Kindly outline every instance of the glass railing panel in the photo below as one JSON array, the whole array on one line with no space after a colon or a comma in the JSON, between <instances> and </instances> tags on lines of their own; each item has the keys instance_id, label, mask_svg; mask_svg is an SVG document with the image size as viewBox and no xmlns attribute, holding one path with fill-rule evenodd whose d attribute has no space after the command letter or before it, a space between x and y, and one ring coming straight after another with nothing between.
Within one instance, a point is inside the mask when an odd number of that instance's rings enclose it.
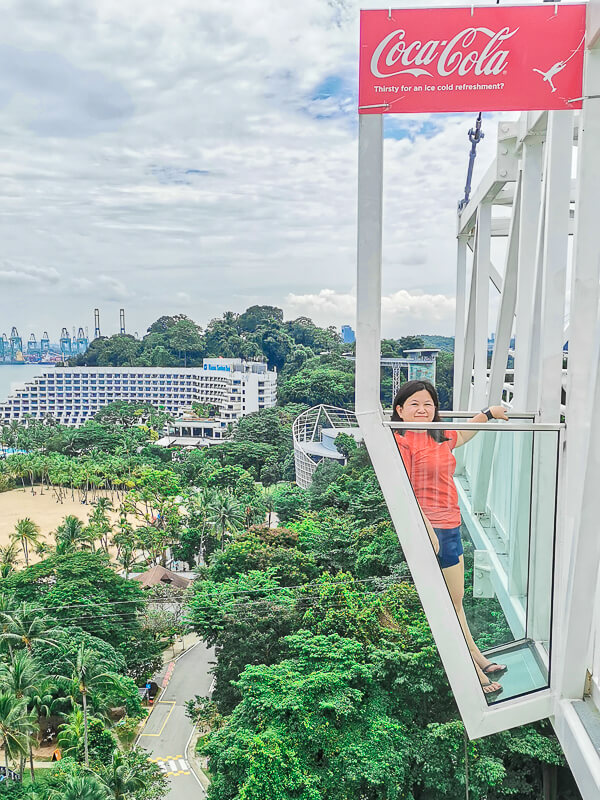
<instances>
[{"instance_id":1,"label":"glass railing panel","mask_svg":"<svg viewBox=\"0 0 600 800\"><path fill-rule=\"evenodd\" d=\"M536 426L528 422L493 423L475 426L449 420L436 426L392 424L395 441L432 540L437 539L440 545L438 560L482 685L490 678L502 690L484 693L488 702L494 703L549 687L557 484L560 426ZM490 664L504 666L506 670L488 669Z\"/></svg>"}]
</instances>

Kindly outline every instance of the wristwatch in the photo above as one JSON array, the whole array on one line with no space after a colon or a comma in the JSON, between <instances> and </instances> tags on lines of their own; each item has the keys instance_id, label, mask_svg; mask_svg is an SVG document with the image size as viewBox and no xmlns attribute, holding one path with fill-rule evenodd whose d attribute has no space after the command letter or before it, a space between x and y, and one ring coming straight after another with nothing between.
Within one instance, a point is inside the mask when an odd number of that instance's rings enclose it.
<instances>
[{"instance_id":1,"label":"wristwatch","mask_svg":"<svg viewBox=\"0 0 600 800\"><path fill-rule=\"evenodd\" d=\"M490 420L494 418L490 408L488 407L481 410L481 413L485 414L488 420Z\"/></svg>"}]
</instances>

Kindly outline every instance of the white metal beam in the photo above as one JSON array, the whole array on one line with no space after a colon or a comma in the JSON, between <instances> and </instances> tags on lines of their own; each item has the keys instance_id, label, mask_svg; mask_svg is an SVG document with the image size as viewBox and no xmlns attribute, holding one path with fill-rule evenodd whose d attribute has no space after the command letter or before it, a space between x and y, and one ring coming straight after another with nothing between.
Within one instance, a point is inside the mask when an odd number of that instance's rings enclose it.
<instances>
[{"instance_id":1,"label":"white metal beam","mask_svg":"<svg viewBox=\"0 0 600 800\"><path fill-rule=\"evenodd\" d=\"M522 407L538 409L541 342L541 327L544 247L546 232L547 178L548 156L548 149L545 147L544 158L544 166L541 193L541 205L536 234L535 256L533 260L533 273L531 307L529 317L529 338L528 361L526 366L527 378L525 385L525 396L521 402Z\"/></svg>"},{"instance_id":2,"label":"white metal beam","mask_svg":"<svg viewBox=\"0 0 600 800\"><path fill-rule=\"evenodd\" d=\"M477 230L475 236L475 242L468 302L462 363L462 369L458 386L454 390L454 395L458 394L458 410L466 409L471 407L470 400L474 357L475 339L475 314L477 279Z\"/></svg>"},{"instance_id":3,"label":"white metal beam","mask_svg":"<svg viewBox=\"0 0 600 800\"><path fill-rule=\"evenodd\" d=\"M492 283L499 293L501 294L503 290L503 285L504 281L502 276L499 271L490 259L490 279ZM492 221L492 229L493 227L493 219ZM492 234L493 237L493 231Z\"/></svg>"},{"instance_id":4,"label":"white metal beam","mask_svg":"<svg viewBox=\"0 0 600 800\"><path fill-rule=\"evenodd\" d=\"M491 232L491 203L485 202L480 205L477 212L476 276L475 305L474 372L473 406L479 408L485 403L486 393L487 353L487 346L489 330L488 314L489 310L489 287Z\"/></svg>"},{"instance_id":5,"label":"white metal beam","mask_svg":"<svg viewBox=\"0 0 600 800\"><path fill-rule=\"evenodd\" d=\"M563 338L568 249L569 193L571 181L573 111L553 112L548 114L547 162L545 226L542 271L542 295L540 329L540 365L537 406L541 422L560 422L560 411L562 382Z\"/></svg>"},{"instance_id":6,"label":"white metal beam","mask_svg":"<svg viewBox=\"0 0 600 800\"><path fill-rule=\"evenodd\" d=\"M491 234L492 238L504 238L508 236L510 232L510 218L493 218L492 221ZM568 221L568 231L569 235L573 235L575 231L574 217L571 217Z\"/></svg>"},{"instance_id":7,"label":"white metal beam","mask_svg":"<svg viewBox=\"0 0 600 800\"><path fill-rule=\"evenodd\" d=\"M600 271L600 238L598 228L598 195L600 184L600 98L600 37L595 35L600 15L600 0L594 0L588 6L588 27L594 47L586 51L584 79L584 100L581 115L578 160L578 177L579 191L576 206L576 231L571 291L569 354L567 391L566 508L564 546L561 556L568 568L561 577L561 587L567 600L560 627L560 651L564 659L560 672L558 687L563 697L580 698L583 691L593 610L593 598L589 593L596 587L600 560L600 539L597 528L597 499L600 482L600 437L594 414L600 399L600 377L598 370L600 331L597 324L598 314Z\"/></svg>"},{"instance_id":8,"label":"white metal beam","mask_svg":"<svg viewBox=\"0 0 600 800\"><path fill-rule=\"evenodd\" d=\"M454 373L454 387L459 387L462 381L463 363L464 359L467 306L466 284L467 274L467 237L460 235L457 239L457 270L456 293L455 328ZM455 390L453 394L453 404L455 409L459 409L460 392Z\"/></svg>"},{"instance_id":9,"label":"white metal beam","mask_svg":"<svg viewBox=\"0 0 600 800\"><path fill-rule=\"evenodd\" d=\"M575 778L583 800L596 800L600 795L600 757L571 701L563 700L556 705L552 722L558 738Z\"/></svg>"},{"instance_id":10,"label":"white metal beam","mask_svg":"<svg viewBox=\"0 0 600 800\"><path fill-rule=\"evenodd\" d=\"M530 141L526 141L523 146L522 163L522 188L519 235L519 261L515 329L515 358L514 399L517 407L526 408L527 388L529 375L529 355L531 343L531 337L535 275L536 241L541 209L541 202L543 139L538 137Z\"/></svg>"},{"instance_id":11,"label":"white metal beam","mask_svg":"<svg viewBox=\"0 0 600 800\"><path fill-rule=\"evenodd\" d=\"M498 402L504 381L513 326L516 306L518 275L518 257L521 217L520 213L521 203L522 173L517 183L517 188L511 221L511 230L507 248L502 295L495 330L496 334L488 388L488 403L494 404Z\"/></svg>"},{"instance_id":12,"label":"white metal beam","mask_svg":"<svg viewBox=\"0 0 600 800\"><path fill-rule=\"evenodd\" d=\"M359 115L358 219L357 246L357 325L356 348L356 413L381 411L379 392L380 381L381 315L381 289L383 154L383 115Z\"/></svg>"}]
</instances>

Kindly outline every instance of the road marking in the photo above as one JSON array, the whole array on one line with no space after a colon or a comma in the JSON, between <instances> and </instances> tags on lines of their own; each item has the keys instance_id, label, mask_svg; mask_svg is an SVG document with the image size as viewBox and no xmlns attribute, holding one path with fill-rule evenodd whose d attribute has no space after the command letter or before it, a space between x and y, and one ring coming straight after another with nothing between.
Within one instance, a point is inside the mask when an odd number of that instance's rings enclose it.
<instances>
[{"instance_id":1,"label":"road marking","mask_svg":"<svg viewBox=\"0 0 600 800\"><path fill-rule=\"evenodd\" d=\"M168 762L172 760L183 759L183 754L177 754L175 755L159 756L151 757L147 760L157 763Z\"/></svg>"},{"instance_id":2,"label":"road marking","mask_svg":"<svg viewBox=\"0 0 600 800\"><path fill-rule=\"evenodd\" d=\"M177 770L177 765L175 760L171 760L169 761L169 765L170 767L172 772L176 772Z\"/></svg>"},{"instance_id":3,"label":"road marking","mask_svg":"<svg viewBox=\"0 0 600 800\"><path fill-rule=\"evenodd\" d=\"M168 771L166 765L162 762L157 762L160 769L164 772Z\"/></svg>"},{"instance_id":4,"label":"road marking","mask_svg":"<svg viewBox=\"0 0 600 800\"><path fill-rule=\"evenodd\" d=\"M179 759L180 768L183 770L185 770L189 769L188 765L184 759L182 758Z\"/></svg>"},{"instance_id":5,"label":"road marking","mask_svg":"<svg viewBox=\"0 0 600 800\"><path fill-rule=\"evenodd\" d=\"M165 704L172 705L158 733L146 733L144 732L140 733L140 739L142 736L147 737L157 737L161 735L176 704L176 701L158 701L160 702L156 705L161 704Z\"/></svg>"},{"instance_id":6,"label":"road marking","mask_svg":"<svg viewBox=\"0 0 600 800\"><path fill-rule=\"evenodd\" d=\"M175 666L175 662L171 661L168 666L166 673L163 679L162 685L163 689L166 688L172 676Z\"/></svg>"},{"instance_id":7,"label":"road marking","mask_svg":"<svg viewBox=\"0 0 600 800\"><path fill-rule=\"evenodd\" d=\"M194 769L190 767L191 773L201 790L204 797L207 797L207 792L199 778ZM190 733L185 748L186 757L190 747L190 744L195 732L195 725L192 725Z\"/></svg>"},{"instance_id":8,"label":"road marking","mask_svg":"<svg viewBox=\"0 0 600 800\"><path fill-rule=\"evenodd\" d=\"M192 650L200 644L202 640L199 640L191 646L176 656L174 660L176 662L181 658L186 655Z\"/></svg>"}]
</instances>

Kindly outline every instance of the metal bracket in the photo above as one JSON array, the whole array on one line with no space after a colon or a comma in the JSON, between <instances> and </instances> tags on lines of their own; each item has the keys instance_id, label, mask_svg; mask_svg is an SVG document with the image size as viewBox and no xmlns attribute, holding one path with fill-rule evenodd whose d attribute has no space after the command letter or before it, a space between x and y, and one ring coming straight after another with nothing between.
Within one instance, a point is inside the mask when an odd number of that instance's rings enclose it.
<instances>
[{"instance_id":1,"label":"metal bracket","mask_svg":"<svg viewBox=\"0 0 600 800\"><path fill-rule=\"evenodd\" d=\"M497 158L496 162L497 168L497 179L505 181L516 181L518 177L518 170L519 164L516 150L519 131L519 123L515 122L501 122L498 126L498 135Z\"/></svg>"},{"instance_id":2,"label":"metal bracket","mask_svg":"<svg viewBox=\"0 0 600 800\"><path fill-rule=\"evenodd\" d=\"M473 580L473 594L474 598L493 598L495 595L492 579L492 567L490 558L487 550L474 550L474 557Z\"/></svg>"}]
</instances>

